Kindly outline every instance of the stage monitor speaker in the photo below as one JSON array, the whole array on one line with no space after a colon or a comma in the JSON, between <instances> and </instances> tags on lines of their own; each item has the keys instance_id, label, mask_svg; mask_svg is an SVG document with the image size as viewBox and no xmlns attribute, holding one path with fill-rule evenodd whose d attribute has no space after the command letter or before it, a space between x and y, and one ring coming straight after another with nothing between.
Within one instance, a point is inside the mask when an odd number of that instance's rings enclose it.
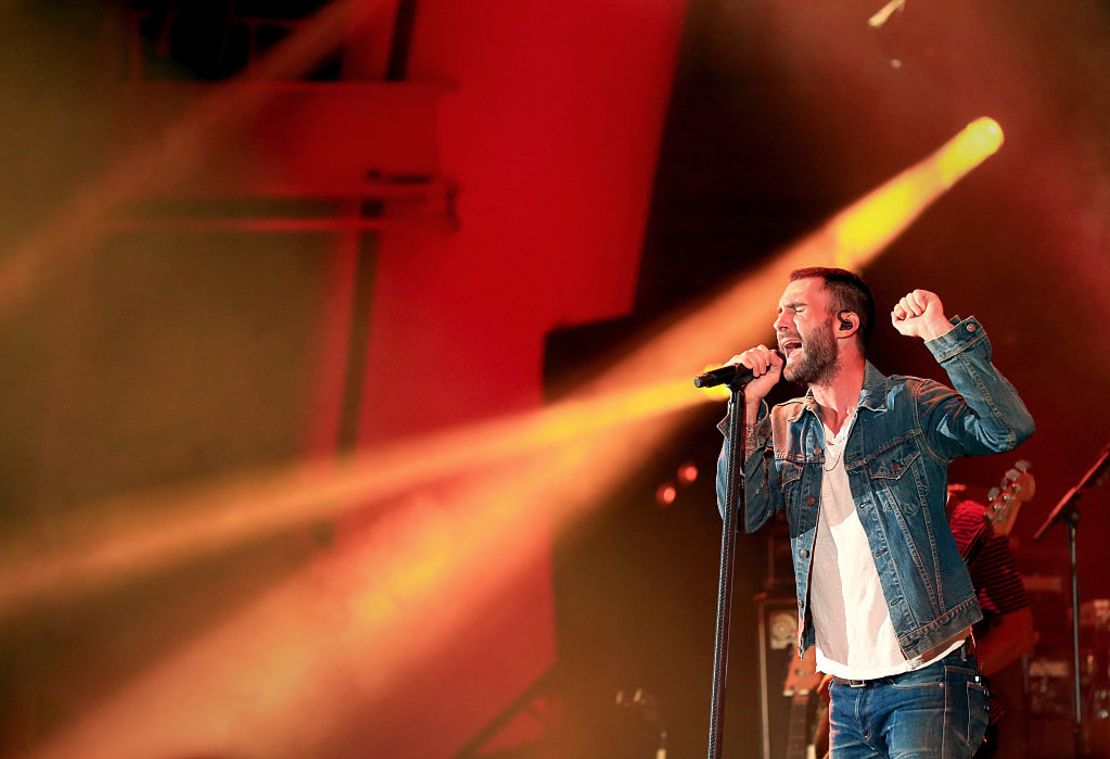
<instances>
[{"instance_id":1,"label":"stage monitor speaker","mask_svg":"<svg viewBox=\"0 0 1110 759\"><path fill-rule=\"evenodd\" d=\"M790 711L791 699L784 695L784 685L789 666L794 656L793 648L797 641L797 605L794 597L762 594L756 598L758 630L761 726L761 759L786 759L787 743L790 726Z\"/></svg>"}]
</instances>

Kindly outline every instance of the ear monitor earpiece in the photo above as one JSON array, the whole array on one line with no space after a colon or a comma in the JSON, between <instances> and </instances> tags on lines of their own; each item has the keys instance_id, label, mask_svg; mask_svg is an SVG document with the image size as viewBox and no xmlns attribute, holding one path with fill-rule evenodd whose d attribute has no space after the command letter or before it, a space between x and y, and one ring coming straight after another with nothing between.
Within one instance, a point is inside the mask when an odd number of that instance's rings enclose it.
<instances>
[{"instance_id":1,"label":"ear monitor earpiece","mask_svg":"<svg viewBox=\"0 0 1110 759\"><path fill-rule=\"evenodd\" d=\"M851 329L853 325L851 321L840 314L839 319L839 325L841 330L847 330Z\"/></svg>"}]
</instances>

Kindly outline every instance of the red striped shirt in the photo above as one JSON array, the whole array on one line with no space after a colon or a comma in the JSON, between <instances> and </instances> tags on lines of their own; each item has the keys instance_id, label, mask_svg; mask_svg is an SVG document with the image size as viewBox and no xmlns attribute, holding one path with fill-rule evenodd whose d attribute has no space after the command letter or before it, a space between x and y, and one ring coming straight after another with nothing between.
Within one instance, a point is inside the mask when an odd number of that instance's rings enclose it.
<instances>
[{"instance_id":1,"label":"red striped shirt","mask_svg":"<svg viewBox=\"0 0 1110 759\"><path fill-rule=\"evenodd\" d=\"M979 602L988 621L994 615L1013 613L1028 606L1020 574L1006 536L995 535L988 524L977 548L968 566L972 581L978 593ZM986 508L975 501L965 500L956 504L951 511L949 522L961 554L965 555L970 542L983 532Z\"/></svg>"}]
</instances>

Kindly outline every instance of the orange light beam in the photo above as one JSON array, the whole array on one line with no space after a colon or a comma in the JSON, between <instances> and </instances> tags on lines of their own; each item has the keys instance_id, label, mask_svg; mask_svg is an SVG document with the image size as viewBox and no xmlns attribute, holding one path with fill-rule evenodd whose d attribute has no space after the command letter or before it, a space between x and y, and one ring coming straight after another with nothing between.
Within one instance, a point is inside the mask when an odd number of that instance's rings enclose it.
<instances>
[{"instance_id":1,"label":"orange light beam","mask_svg":"<svg viewBox=\"0 0 1110 759\"><path fill-rule=\"evenodd\" d=\"M128 759L155 756L327 756L329 737L343 734L345 725L366 723L411 665L425 659L451 639L452 633L492 600L548 543L552 524L563 512L542 490L561 476L581 470L591 447L572 446L534 459L519 468L478 476L444 500L414 495L400 512L390 514L356 535L347 535L301 573L248 604L232 618L208 630L105 699L29 755L37 759L80 756L84 759Z\"/></svg>"},{"instance_id":2,"label":"orange light beam","mask_svg":"<svg viewBox=\"0 0 1110 759\"><path fill-rule=\"evenodd\" d=\"M51 528L49 544L33 531L8 539L1 554L0 619L17 612L27 603L86 592L126 576L156 570L265 536L367 507L384 498L449 475L563 445L599 430L615 429L644 418L666 414L705 401L685 379L569 400L540 410L361 453L342 463L313 463L240 477L230 482L152 493L139 493L79 509L75 516Z\"/></svg>"}]
</instances>

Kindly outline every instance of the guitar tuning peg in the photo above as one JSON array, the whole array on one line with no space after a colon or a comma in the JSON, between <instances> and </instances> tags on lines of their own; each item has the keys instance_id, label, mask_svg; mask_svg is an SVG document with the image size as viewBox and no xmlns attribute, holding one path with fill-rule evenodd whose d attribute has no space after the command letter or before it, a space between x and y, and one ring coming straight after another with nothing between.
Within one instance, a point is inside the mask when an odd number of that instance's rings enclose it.
<instances>
[{"instance_id":1,"label":"guitar tuning peg","mask_svg":"<svg viewBox=\"0 0 1110 759\"><path fill-rule=\"evenodd\" d=\"M988 493L988 499L992 501L998 497L1001 492L1001 488L997 487L992 487Z\"/></svg>"},{"instance_id":2,"label":"guitar tuning peg","mask_svg":"<svg viewBox=\"0 0 1110 759\"><path fill-rule=\"evenodd\" d=\"M1006 471L1005 475L1005 479L1012 483L1020 478L1021 474L1015 467Z\"/></svg>"},{"instance_id":3,"label":"guitar tuning peg","mask_svg":"<svg viewBox=\"0 0 1110 759\"><path fill-rule=\"evenodd\" d=\"M1023 473L1027 473L1031 467L1031 465L1029 461L1023 459L1016 462L1014 468Z\"/></svg>"}]
</instances>

